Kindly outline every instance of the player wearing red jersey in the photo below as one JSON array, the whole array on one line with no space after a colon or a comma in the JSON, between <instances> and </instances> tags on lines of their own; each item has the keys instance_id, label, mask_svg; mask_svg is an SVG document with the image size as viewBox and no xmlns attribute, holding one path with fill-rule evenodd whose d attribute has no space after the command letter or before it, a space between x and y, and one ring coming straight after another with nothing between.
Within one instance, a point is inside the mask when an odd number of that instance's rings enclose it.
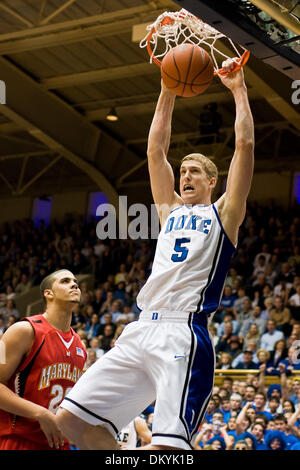
<instances>
[{"instance_id":1,"label":"player wearing red jersey","mask_svg":"<svg viewBox=\"0 0 300 470\"><path fill-rule=\"evenodd\" d=\"M66 270L59 270L46 277L41 284L41 292L46 303L46 311L42 314L26 318L10 327L2 336L2 340L5 346L5 364L0 364L0 450L32 450L69 449L69 445L65 441L56 423L55 412L66 394L82 374L86 358L86 353L79 337L71 327L72 311L75 303L79 303L81 295L77 280L71 272Z\"/></svg>"}]
</instances>

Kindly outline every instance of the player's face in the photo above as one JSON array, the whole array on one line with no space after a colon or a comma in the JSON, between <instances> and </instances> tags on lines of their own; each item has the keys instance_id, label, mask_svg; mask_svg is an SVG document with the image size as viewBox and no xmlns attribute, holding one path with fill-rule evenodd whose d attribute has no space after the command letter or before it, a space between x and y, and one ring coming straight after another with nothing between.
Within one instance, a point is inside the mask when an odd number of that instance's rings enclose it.
<instances>
[{"instance_id":1,"label":"player's face","mask_svg":"<svg viewBox=\"0 0 300 470\"><path fill-rule=\"evenodd\" d=\"M180 194L183 200L187 204L197 204L202 203L206 204L210 198L211 192L215 184L215 177L209 180L200 162L193 160L189 160L182 163L180 170Z\"/></svg>"},{"instance_id":2,"label":"player's face","mask_svg":"<svg viewBox=\"0 0 300 470\"><path fill-rule=\"evenodd\" d=\"M78 303L80 300L81 292L79 286L78 281L70 271L65 271L58 274L54 282L53 281L51 292L52 290L53 295L56 300L72 302L73 303Z\"/></svg>"}]
</instances>

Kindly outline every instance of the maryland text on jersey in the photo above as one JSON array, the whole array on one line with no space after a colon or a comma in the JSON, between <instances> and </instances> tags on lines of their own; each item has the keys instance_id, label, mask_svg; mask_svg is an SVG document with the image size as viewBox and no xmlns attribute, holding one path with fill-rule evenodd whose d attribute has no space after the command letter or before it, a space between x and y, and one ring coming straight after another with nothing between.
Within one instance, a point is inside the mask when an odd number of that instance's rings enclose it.
<instances>
[{"instance_id":1,"label":"maryland text on jersey","mask_svg":"<svg viewBox=\"0 0 300 470\"><path fill-rule=\"evenodd\" d=\"M43 368L40 375L39 384L39 390L44 388L48 388L53 380L62 379L69 380L75 383L79 379L83 372L74 365L72 369L72 365L68 363L54 363L56 364L51 364Z\"/></svg>"}]
</instances>

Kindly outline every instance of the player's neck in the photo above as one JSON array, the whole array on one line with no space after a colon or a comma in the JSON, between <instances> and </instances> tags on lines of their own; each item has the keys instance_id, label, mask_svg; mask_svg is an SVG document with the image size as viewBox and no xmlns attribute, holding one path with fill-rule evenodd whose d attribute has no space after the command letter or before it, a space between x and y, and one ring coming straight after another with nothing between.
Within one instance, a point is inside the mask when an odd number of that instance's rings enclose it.
<instances>
[{"instance_id":1,"label":"player's neck","mask_svg":"<svg viewBox=\"0 0 300 470\"><path fill-rule=\"evenodd\" d=\"M211 205L211 195L210 193L205 195L204 194L199 197L182 197L183 201L185 205Z\"/></svg>"},{"instance_id":2,"label":"player's neck","mask_svg":"<svg viewBox=\"0 0 300 470\"><path fill-rule=\"evenodd\" d=\"M54 328L60 331L64 332L68 332L70 329L72 317L72 308L62 308L62 306L52 305L48 305L44 314L43 315L50 325Z\"/></svg>"},{"instance_id":3,"label":"player's neck","mask_svg":"<svg viewBox=\"0 0 300 470\"><path fill-rule=\"evenodd\" d=\"M184 200L184 204L188 206L195 206L193 205L206 206L204 205L208 206L211 205L211 200L209 199L200 199L202 200L197 199L199 200L194 200L187 201L189 200Z\"/></svg>"}]
</instances>

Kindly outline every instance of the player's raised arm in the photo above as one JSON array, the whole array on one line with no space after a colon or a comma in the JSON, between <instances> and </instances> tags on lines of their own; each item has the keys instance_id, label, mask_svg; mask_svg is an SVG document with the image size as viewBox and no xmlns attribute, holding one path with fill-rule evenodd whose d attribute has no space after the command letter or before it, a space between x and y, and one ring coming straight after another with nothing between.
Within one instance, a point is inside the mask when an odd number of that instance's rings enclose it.
<instances>
[{"instance_id":1,"label":"player's raised arm","mask_svg":"<svg viewBox=\"0 0 300 470\"><path fill-rule=\"evenodd\" d=\"M243 70L241 69L225 77L220 77L223 84L230 89L234 97L236 109L235 130L235 151L230 165L227 182L226 194L220 208L221 214L221 219L226 232L231 240L236 243L238 229L244 218L246 207L246 201L251 187L254 165L254 128L252 115L248 99L247 90L244 80ZM228 60L222 66L230 71L233 66L232 60Z\"/></svg>"},{"instance_id":2,"label":"player's raised arm","mask_svg":"<svg viewBox=\"0 0 300 470\"><path fill-rule=\"evenodd\" d=\"M147 153L151 187L153 197L155 204L161 205L165 204L171 207L182 202L180 197L176 193L174 188L175 184L173 171L171 166L167 159L167 154L169 149L171 132L171 123L175 99L175 95L162 83L161 92L157 103L155 112L149 132Z\"/></svg>"}]
</instances>

